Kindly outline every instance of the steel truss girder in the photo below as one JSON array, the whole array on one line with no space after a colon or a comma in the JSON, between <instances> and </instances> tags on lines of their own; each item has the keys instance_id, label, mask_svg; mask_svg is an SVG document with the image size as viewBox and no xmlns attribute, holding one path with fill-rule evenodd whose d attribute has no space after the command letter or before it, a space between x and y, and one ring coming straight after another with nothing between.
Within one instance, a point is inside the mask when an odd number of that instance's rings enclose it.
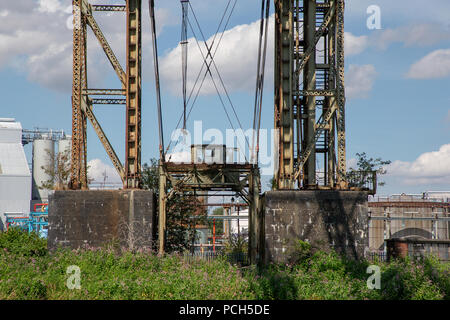
<instances>
[{"instance_id":1,"label":"steel truss girder","mask_svg":"<svg viewBox=\"0 0 450 320\"><path fill-rule=\"evenodd\" d=\"M126 90L124 89L83 89L83 95L126 95Z\"/></svg>"},{"instance_id":2,"label":"steel truss girder","mask_svg":"<svg viewBox=\"0 0 450 320\"><path fill-rule=\"evenodd\" d=\"M124 176L124 172L123 167L118 157L109 141L97 119L94 114L92 107L92 103L89 99L89 101L85 101L85 97L83 97L82 102L82 109L83 113L87 115L87 117L90 121L98 137L102 143L115 168L122 180L123 180Z\"/></svg>"},{"instance_id":3,"label":"steel truss girder","mask_svg":"<svg viewBox=\"0 0 450 320\"><path fill-rule=\"evenodd\" d=\"M71 181L70 185L72 189L87 188L86 120L89 119L113 164L124 183L124 188L140 188L140 144L140 85L141 71L140 62L141 58L140 31L141 17L140 13L141 5L141 0L129 0L126 6L92 5L86 0L73 0L74 26L73 36L74 40L73 61L72 122L72 158ZM92 104L127 104L126 143L126 154L133 154L131 166L134 170L132 180L125 179L125 170L96 118L92 109ZM87 64L86 60L87 54L87 24L92 29L123 86L123 89L89 89L87 85ZM92 15L92 11L127 11L127 72L125 73L97 23ZM108 98L90 99L90 96L126 96L126 99ZM125 167L130 168L130 160L127 156L125 160ZM129 142L132 140L139 148L131 147ZM134 42L138 35L139 43L133 48ZM139 87L136 91L135 80L139 79ZM130 109L134 116L130 118ZM138 95L139 99L134 98Z\"/></svg>"},{"instance_id":4,"label":"steel truss girder","mask_svg":"<svg viewBox=\"0 0 450 320\"><path fill-rule=\"evenodd\" d=\"M125 12L126 10L126 6L124 5L91 5L93 11L119 12Z\"/></svg>"},{"instance_id":5,"label":"steel truss girder","mask_svg":"<svg viewBox=\"0 0 450 320\"><path fill-rule=\"evenodd\" d=\"M95 105L95 104L110 105L125 105L126 103L126 99L93 99L92 98L91 103Z\"/></svg>"},{"instance_id":6,"label":"steel truss girder","mask_svg":"<svg viewBox=\"0 0 450 320\"><path fill-rule=\"evenodd\" d=\"M218 191L233 192L243 198L249 206L249 255L252 263L262 262L263 257L257 255L262 249L263 230L261 227L260 184L259 171L256 165L248 164L179 164L160 161L159 218L159 253L164 254L166 223L166 205L168 200L176 194L184 194L188 192L196 194L198 190L202 194L206 191ZM171 190L167 190L167 182L171 183Z\"/></svg>"}]
</instances>

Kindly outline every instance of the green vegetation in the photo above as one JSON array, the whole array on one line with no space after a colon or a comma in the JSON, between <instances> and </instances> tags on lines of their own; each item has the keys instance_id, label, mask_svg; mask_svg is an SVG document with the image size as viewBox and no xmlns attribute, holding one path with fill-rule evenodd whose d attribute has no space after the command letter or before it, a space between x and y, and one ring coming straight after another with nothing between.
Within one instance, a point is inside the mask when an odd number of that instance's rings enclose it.
<instances>
[{"instance_id":1,"label":"green vegetation","mask_svg":"<svg viewBox=\"0 0 450 320\"><path fill-rule=\"evenodd\" d=\"M189 250L195 241L196 234L194 226L198 223L204 223L206 218L206 211L197 209L199 200L191 193L186 193L182 196L178 193L174 193L167 202L166 227L167 225L166 240L166 252L181 252L184 250ZM143 188L154 192L156 199L159 199L159 162L154 158L150 160L150 164L145 163L143 166L142 175ZM170 193L171 187L171 183L167 181L168 190ZM156 211L156 222L158 218L158 207ZM195 219L191 218L195 216Z\"/></svg>"},{"instance_id":2,"label":"green vegetation","mask_svg":"<svg viewBox=\"0 0 450 320\"><path fill-rule=\"evenodd\" d=\"M49 254L45 248L45 241L40 239L34 234L28 234L11 228L7 233L0 233L0 300L7 299L450 299L449 265L440 263L433 259L425 259L421 261L399 260L389 263L377 263L381 268L381 290L369 290L366 285L367 278L366 269L370 262L356 262L343 259L334 253L314 252L308 244L299 242L293 260L287 265L272 265L260 272L254 267L241 268L219 259L212 262L198 261L188 263L179 255L170 255L160 258L148 252L133 253L112 247L93 250L60 250ZM70 265L77 265L81 271L81 289L70 290L66 286L69 275L65 272Z\"/></svg>"},{"instance_id":3,"label":"green vegetation","mask_svg":"<svg viewBox=\"0 0 450 320\"><path fill-rule=\"evenodd\" d=\"M381 175L387 174L386 166L392 163L390 160L383 160L380 158L368 158L367 154L364 152L362 153L356 153L357 161L357 168L350 168L347 173L347 177L351 183L355 176L362 175L358 178L361 185L355 185L358 187L362 187L366 181L370 180L371 178L369 174L371 172L376 171L377 177L378 177L377 182L378 186L384 186L385 182L380 179Z\"/></svg>"}]
</instances>

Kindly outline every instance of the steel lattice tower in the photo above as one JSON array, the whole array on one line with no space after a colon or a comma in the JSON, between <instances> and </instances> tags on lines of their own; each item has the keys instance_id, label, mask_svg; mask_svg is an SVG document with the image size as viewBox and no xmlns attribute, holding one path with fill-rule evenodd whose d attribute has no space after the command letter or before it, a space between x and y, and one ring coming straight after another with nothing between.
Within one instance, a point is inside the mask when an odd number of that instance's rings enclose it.
<instances>
[{"instance_id":1,"label":"steel lattice tower","mask_svg":"<svg viewBox=\"0 0 450 320\"><path fill-rule=\"evenodd\" d=\"M73 14L74 18L73 39L73 75L72 98L72 130L71 177L70 188L75 189L87 189L88 185L87 172L87 153L86 134L87 118L89 120L123 182L124 188L139 188L141 183L141 41L141 0L127 0L125 5L91 5L88 0L73 0ZM96 89L88 88L87 75L87 25L91 29L98 40L121 83L122 87L117 89ZM122 104L126 106L125 159L123 166L96 117L93 108L94 104ZM93 11L108 12L126 12L126 70L124 71L93 15ZM123 98L114 98L119 96Z\"/></svg>"},{"instance_id":2,"label":"steel lattice tower","mask_svg":"<svg viewBox=\"0 0 450 320\"><path fill-rule=\"evenodd\" d=\"M344 0L275 0L276 13L275 24L275 127L278 131L278 167L275 175L279 189L293 189L297 187L303 189L347 189L346 177L345 134L344 48ZM323 181L317 179L321 168ZM317 161L323 161L319 170Z\"/></svg>"}]
</instances>

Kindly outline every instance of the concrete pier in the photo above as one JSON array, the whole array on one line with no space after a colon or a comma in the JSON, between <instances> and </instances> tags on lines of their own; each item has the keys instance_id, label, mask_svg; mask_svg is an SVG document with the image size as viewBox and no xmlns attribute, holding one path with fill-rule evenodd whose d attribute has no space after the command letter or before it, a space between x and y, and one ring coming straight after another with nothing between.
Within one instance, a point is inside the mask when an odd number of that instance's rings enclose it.
<instances>
[{"instance_id":1,"label":"concrete pier","mask_svg":"<svg viewBox=\"0 0 450 320\"><path fill-rule=\"evenodd\" d=\"M153 192L141 190L118 190L96 191L57 191L49 197L49 221L48 246L50 250L60 247L80 248L87 245L91 247L100 247L115 240L119 241L121 245L137 249L151 246L154 233L155 201Z\"/></svg>"},{"instance_id":2,"label":"concrete pier","mask_svg":"<svg viewBox=\"0 0 450 320\"><path fill-rule=\"evenodd\" d=\"M264 249L264 261L283 263L288 261L296 241L301 240L309 242L312 246L324 250L333 249L353 259L358 259L364 256L364 252L368 249L368 192L350 191L336 191L320 190L314 191L282 190L266 192L264 196L263 216L264 220Z\"/></svg>"}]
</instances>

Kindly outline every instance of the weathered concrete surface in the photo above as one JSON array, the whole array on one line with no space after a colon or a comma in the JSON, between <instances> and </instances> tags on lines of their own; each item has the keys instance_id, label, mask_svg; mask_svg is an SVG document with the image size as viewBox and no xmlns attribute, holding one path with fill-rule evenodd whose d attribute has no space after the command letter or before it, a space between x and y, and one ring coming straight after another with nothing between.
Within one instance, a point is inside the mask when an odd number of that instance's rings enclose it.
<instances>
[{"instance_id":1,"label":"weathered concrete surface","mask_svg":"<svg viewBox=\"0 0 450 320\"><path fill-rule=\"evenodd\" d=\"M283 190L266 192L264 196L264 206L263 210L264 220L265 243L264 262L287 262L291 254L296 240L307 241L314 247L326 250L333 248L338 252L354 259L358 259L364 256L364 252L368 249L368 192L346 191L315 191Z\"/></svg>"},{"instance_id":2,"label":"weathered concrete surface","mask_svg":"<svg viewBox=\"0 0 450 320\"><path fill-rule=\"evenodd\" d=\"M51 250L61 246L73 248L79 248L87 245L91 247L99 247L114 240L119 240L121 245L136 248L151 247L154 232L155 203L153 191L135 190L118 190L96 191L56 191L49 199L49 217L48 248Z\"/></svg>"}]
</instances>

